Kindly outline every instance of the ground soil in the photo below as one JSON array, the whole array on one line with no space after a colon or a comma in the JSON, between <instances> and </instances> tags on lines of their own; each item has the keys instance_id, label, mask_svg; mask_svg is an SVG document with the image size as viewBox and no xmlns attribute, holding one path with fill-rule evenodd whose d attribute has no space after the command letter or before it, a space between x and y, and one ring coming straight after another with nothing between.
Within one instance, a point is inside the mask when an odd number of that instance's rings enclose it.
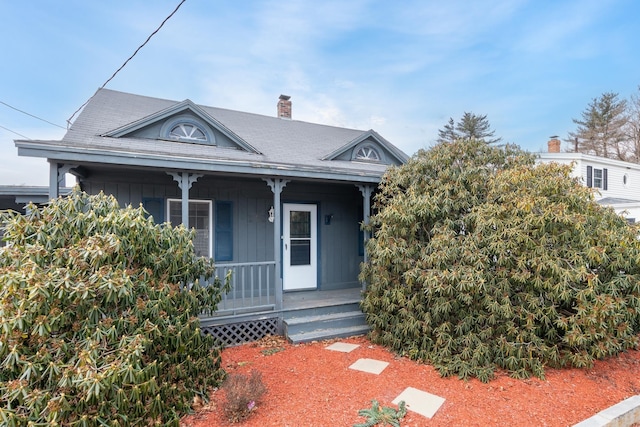
<instances>
[{"instance_id":1,"label":"ground soil","mask_svg":"<svg viewBox=\"0 0 640 427\"><path fill-rule=\"evenodd\" d=\"M516 380L501 372L492 382L484 384L477 380L464 381L457 378L441 378L433 367L400 357L362 337L338 340L361 346L348 354L324 349L336 340L297 345L288 344L278 337L267 337L259 342L226 349L222 352L223 366L227 372L249 374L253 369L261 372L267 391L247 420L236 426L251 427L263 426L298 427L352 426L366 421L357 414L360 409L370 408L374 398L383 406L397 407L391 403L406 387L412 387L446 398L445 402L431 419L409 411L401 423L402 427L417 426L570 426L592 416L598 412L631 396L640 394L640 351L633 350L603 361L598 361L590 369L547 369L545 379ZM185 427L231 426L224 416L224 390L215 390L207 404L195 403L196 413L183 418L181 425ZM379 376L347 368L361 357L391 362Z\"/></svg>"}]
</instances>

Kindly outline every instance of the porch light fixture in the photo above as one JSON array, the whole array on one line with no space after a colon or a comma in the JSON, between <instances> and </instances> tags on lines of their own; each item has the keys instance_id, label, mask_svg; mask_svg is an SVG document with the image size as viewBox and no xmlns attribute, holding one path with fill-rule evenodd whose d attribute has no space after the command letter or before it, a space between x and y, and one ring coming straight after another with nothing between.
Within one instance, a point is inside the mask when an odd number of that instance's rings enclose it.
<instances>
[{"instance_id":1,"label":"porch light fixture","mask_svg":"<svg viewBox=\"0 0 640 427\"><path fill-rule=\"evenodd\" d=\"M273 206L272 205L268 211L268 221L272 223L274 222L274 219L275 211Z\"/></svg>"}]
</instances>

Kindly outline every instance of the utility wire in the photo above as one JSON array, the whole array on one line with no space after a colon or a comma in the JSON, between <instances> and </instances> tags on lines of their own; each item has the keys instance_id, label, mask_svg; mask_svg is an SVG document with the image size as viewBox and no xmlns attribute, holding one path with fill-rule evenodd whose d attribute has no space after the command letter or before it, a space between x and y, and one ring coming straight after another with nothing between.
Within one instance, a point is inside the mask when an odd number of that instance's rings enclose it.
<instances>
[{"instance_id":1,"label":"utility wire","mask_svg":"<svg viewBox=\"0 0 640 427\"><path fill-rule=\"evenodd\" d=\"M177 6L162 22L156 30L151 33L148 37L135 51L105 82L98 90L103 89L127 64L149 41L163 26L178 10L181 6L186 0L182 0ZM67 121L67 128L71 126L71 122L74 117L82 108L88 104L95 95L94 94L83 104L77 109Z\"/></svg>"},{"instance_id":2,"label":"utility wire","mask_svg":"<svg viewBox=\"0 0 640 427\"><path fill-rule=\"evenodd\" d=\"M1 125L0 124L0 128L4 129L5 130L20 136L20 137L24 138L28 140L31 140L31 138L28 138L28 137L21 134L12 130Z\"/></svg>"},{"instance_id":3,"label":"utility wire","mask_svg":"<svg viewBox=\"0 0 640 427\"><path fill-rule=\"evenodd\" d=\"M2 104L14 110L47 123L60 128L65 129L65 127L49 121L29 113L25 111L19 109L0 100L0 104Z\"/></svg>"}]
</instances>

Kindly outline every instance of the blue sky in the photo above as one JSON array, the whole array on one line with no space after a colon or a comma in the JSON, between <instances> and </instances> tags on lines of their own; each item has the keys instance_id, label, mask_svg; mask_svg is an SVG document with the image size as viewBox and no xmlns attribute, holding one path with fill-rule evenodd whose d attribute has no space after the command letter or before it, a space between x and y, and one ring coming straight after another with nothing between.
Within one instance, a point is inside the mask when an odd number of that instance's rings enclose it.
<instances>
[{"instance_id":1,"label":"blue sky","mask_svg":"<svg viewBox=\"0 0 640 427\"><path fill-rule=\"evenodd\" d=\"M372 128L410 155L432 145L449 118L459 119L465 111L486 115L497 135L530 151L542 151L550 135L565 137L591 99L605 92L618 92L623 99L636 92L640 83L640 1L624 0L367 1L255 1L187 0L169 21L107 86L111 89L180 101L188 98L200 104L275 116L278 95L291 95L294 119L366 130ZM38 0L24 1L0 0L2 63L0 67L0 101L64 127L73 113L92 95L176 7L180 0ZM0 184L48 185L48 166L45 160L19 157L12 140L23 138L0 127ZM0 125L31 139L60 139L66 130L32 118L0 103Z\"/></svg>"}]
</instances>

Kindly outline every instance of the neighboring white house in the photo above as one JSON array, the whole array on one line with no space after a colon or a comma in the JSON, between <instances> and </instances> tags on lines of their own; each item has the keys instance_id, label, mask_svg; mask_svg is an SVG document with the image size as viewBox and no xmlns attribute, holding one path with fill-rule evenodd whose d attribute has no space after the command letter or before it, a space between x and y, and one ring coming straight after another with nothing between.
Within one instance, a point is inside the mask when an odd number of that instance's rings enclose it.
<instances>
[{"instance_id":1,"label":"neighboring white house","mask_svg":"<svg viewBox=\"0 0 640 427\"><path fill-rule=\"evenodd\" d=\"M580 178L585 185L595 189L595 198L600 204L612 207L631 222L640 221L640 164L633 163L586 154L573 152L560 152L560 141L554 138L549 141L549 153L539 153L539 162L554 162L573 165L573 176Z\"/></svg>"}]
</instances>

